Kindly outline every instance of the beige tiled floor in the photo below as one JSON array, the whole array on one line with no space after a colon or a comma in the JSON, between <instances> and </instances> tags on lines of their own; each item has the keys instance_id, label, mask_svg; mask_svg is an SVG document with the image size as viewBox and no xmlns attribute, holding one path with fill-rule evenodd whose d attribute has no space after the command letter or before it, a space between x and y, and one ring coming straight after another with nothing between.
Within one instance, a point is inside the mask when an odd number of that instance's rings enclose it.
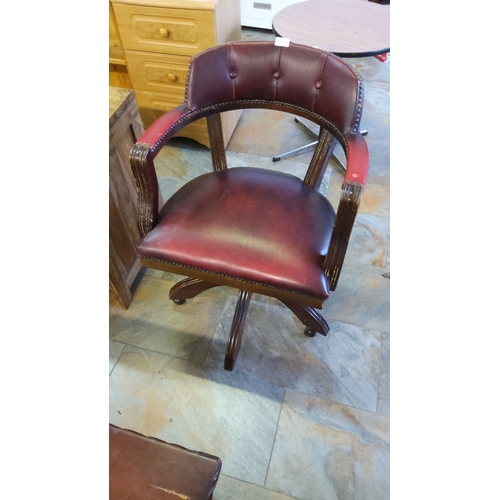
<instances>
[{"instance_id":1,"label":"beige tiled floor","mask_svg":"<svg viewBox=\"0 0 500 500\"><path fill-rule=\"evenodd\" d=\"M306 338L302 326L290 311L272 299L256 295L249 309L243 344L235 371L230 373L221 368L236 296L235 290L214 288L179 307L167 299L170 287L182 277L154 271L141 272L133 286L134 298L128 311L110 308L110 398L109 415L110 423L221 457L223 464L221 477L215 492L214 500L355 500L386 500L389 496L389 280L383 275L389 272L389 66L372 57L349 60L366 82L363 127L370 130L366 138L371 156L370 174L338 287L321 311L331 327L329 337ZM245 110L227 150L229 166L250 165L279 169L299 175L305 172L311 152L273 163L271 157L315 139L295 123L293 117L273 111ZM156 166L165 199L188 179L211 168L209 150L189 140L178 139L162 151ZM332 160L321 189L336 207L342 175ZM244 30L244 38L273 38L269 32ZM188 159L191 169L177 168Z\"/></svg>"}]
</instances>

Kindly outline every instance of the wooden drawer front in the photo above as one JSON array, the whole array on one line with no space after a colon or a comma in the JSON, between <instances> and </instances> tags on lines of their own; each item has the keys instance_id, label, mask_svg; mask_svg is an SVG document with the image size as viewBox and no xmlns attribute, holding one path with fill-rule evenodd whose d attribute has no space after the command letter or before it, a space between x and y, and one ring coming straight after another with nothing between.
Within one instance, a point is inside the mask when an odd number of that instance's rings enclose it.
<instances>
[{"instance_id":1,"label":"wooden drawer front","mask_svg":"<svg viewBox=\"0 0 500 500\"><path fill-rule=\"evenodd\" d=\"M157 92L168 92L179 97L181 103L184 99L190 57L186 56L181 56L158 54L142 52L127 51L127 55L128 69L132 79L134 89Z\"/></svg>"},{"instance_id":2,"label":"wooden drawer front","mask_svg":"<svg viewBox=\"0 0 500 500\"><path fill-rule=\"evenodd\" d=\"M156 119L163 115L166 112L180 105L183 101L183 97L181 98L172 94L163 94L140 91L136 91L135 95L141 116L142 118L142 112L146 110L152 112L147 115L155 118ZM190 125L206 131L206 121L204 117ZM143 119L144 125L147 128L151 123L146 124Z\"/></svg>"},{"instance_id":3,"label":"wooden drawer front","mask_svg":"<svg viewBox=\"0 0 500 500\"><path fill-rule=\"evenodd\" d=\"M183 99L171 94L163 94L140 91L136 91L135 94L141 117L145 128L149 127L152 123L166 112L176 107L183 102ZM209 147L208 131L205 118L202 118L182 129L177 135L191 138Z\"/></svg>"},{"instance_id":4,"label":"wooden drawer front","mask_svg":"<svg viewBox=\"0 0 500 500\"><path fill-rule=\"evenodd\" d=\"M118 25L118 29L125 49L186 55L193 55L216 44L213 11L183 10L129 5L113 3L114 10Z\"/></svg>"}]
</instances>

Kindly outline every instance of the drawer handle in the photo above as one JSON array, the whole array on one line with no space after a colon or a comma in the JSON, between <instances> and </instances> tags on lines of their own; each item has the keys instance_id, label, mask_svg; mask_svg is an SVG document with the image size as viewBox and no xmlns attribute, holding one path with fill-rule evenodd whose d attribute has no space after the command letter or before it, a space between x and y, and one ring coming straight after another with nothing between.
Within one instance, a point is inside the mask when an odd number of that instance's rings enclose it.
<instances>
[{"instance_id":1,"label":"drawer handle","mask_svg":"<svg viewBox=\"0 0 500 500\"><path fill-rule=\"evenodd\" d=\"M177 76L173 74L168 74L167 77L168 80L172 82L176 82L177 80Z\"/></svg>"},{"instance_id":2,"label":"drawer handle","mask_svg":"<svg viewBox=\"0 0 500 500\"><path fill-rule=\"evenodd\" d=\"M168 30L167 30L163 28L162 27L159 31L160 36L164 38L166 38L170 35L169 34Z\"/></svg>"}]
</instances>

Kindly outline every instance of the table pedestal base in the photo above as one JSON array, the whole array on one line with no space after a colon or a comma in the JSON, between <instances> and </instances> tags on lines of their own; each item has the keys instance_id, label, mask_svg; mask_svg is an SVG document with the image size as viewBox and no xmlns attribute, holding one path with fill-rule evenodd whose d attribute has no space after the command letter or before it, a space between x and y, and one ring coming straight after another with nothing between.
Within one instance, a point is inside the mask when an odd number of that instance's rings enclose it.
<instances>
[{"instance_id":1,"label":"table pedestal base","mask_svg":"<svg viewBox=\"0 0 500 500\"><path fill-rule=\"evenodd\" d=\"M272 160L274 162L280 161L282 159L291 157L303 153L307 152L314 149L318 145L318 140L310 143L285 153L273 157ZM314 135L317 135L310 127L299 118L295 116L295 122L301 125ZM332 152L332 156L340 168L345 172L346 168L342 161ZM359 132L364 136L368 135L368 130L363 130Z\"/></svg>"}]
</instances>

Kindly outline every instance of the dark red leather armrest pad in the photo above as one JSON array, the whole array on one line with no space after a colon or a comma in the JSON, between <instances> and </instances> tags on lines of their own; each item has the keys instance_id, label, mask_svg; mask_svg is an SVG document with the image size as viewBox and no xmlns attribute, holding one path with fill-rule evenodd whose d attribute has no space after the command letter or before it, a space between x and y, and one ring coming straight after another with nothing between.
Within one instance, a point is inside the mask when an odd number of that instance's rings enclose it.
<instances>
[{"instance_id":1,"label":"dark red leather armrest pad","mask_svg":"<svg viewBox=\"0 0 500 500\"><path fill-rule=\"evenodd\" d=\"M192 113L192 111L184 104L182 104L169 111L156 120L140 137L137 142L148 144L152 150L161 140L170 129L181 119Z\"/></svg>"},{"instance_id":2,"label":"dark red leather armrest pad","mask_svg":"<svg viewBox=\"0 0 500 500\"><path fill-rule=\"evenodd\" d=\"M367 146L363 136L359 134L352 134L347 136L347 147L348 151L347 168L344 179L344 183L348 183L350 184L357 183L364 186L365 184L368 173L369 161L369 154Z\"/></svg>"}]
</instances>

